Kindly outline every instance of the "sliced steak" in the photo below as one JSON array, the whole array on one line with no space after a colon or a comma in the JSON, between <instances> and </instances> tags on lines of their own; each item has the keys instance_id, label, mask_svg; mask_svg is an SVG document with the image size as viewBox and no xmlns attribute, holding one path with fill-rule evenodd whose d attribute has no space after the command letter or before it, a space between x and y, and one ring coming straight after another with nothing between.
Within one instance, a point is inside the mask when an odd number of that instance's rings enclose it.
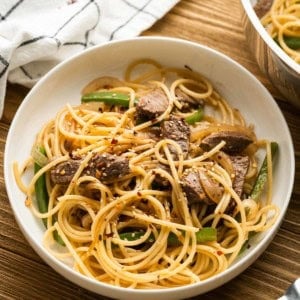
<instances>
[{"instance_id":1,"label":"sliced steak","mask_svg":"<svg viewBox=\"0 0 300 300\"><path fill-rule=\"evenodd\" d=\"M233 154L242 152L247 146L253 142L253 140L248 136L238 131L219 131L221 132L216 132L212 133L204 138L201 142L200 146L204 151L208 151L215 147L217 145L222 141L223 141L227 142L221 150L229 154Z\"/></svg>"},{"instance_id":2,"label":"sliced steak","mask_svg":"<svg viewBox=\"0 0 300 300\"><path fill-rule=\"evenodd\" d=\"M175 95L180 103L183 105L181 110L185 112L185 111L189 111L192 108L198 108L199 106L203 107L204 103L203 100L200 99L198 100L190 96L183 92L180 88L176 88L175 91Z\"/></svg>"},{"instance_id":3,"label":"sliced steak","mask_svg":"<svg viewBox=\"0 0 300 300\"><path fill-rule=\"evenodd\" d=\"M96 177L105 182L114 180L119 179L124 176L130 173L129 163L128 159L121 156L111 155L113 154L104 153L106 154L97 155L93 158L92 159L90 164L89 162L89 169L90 167L92 173L95 172L95 177Z\"/></svg>"},{"instance_id":4,"label":"sliced steak","mask_svg":"<svg viewBox=\"0 0 300 300\"><path fill-rule=\"evenodd\" d=\"M128 159L123 157L111 155L111 154L106 153L104 154L98 154L93 157L88 163L87 167L84 168L82 175L87 175L95 177L99 179L104 182L112 181L120 178L126 175L130 172ZM54 184L69 184L80 165L81 160L70 159L70 160L61 163L56 166L50 171L50 175L51 179Z\"/></svg>"},{"instance_id":5,"label":"sliced steak","mask_svg":"<svg viewBox=\"0 0 300 300\"><path fill-rule=\"evenodd\" d=\"M187 198L188 203L191 204L204 202L209 205L216 203L210 199L207 194L206 195L205 189L201 183L204 180L200 178L201 176L199 170L195 168L191 168L186 170L185 171L181 179L181 186Z\"/></svg>"},{"instance_id":6,"label":"sliced steak","mask_svg":"<svg viewBox=\"0 0 300 300\"><path fill-rule=\"evenodd\" d=\"M198 170L196 169L192 169L192 168L185 171L181 179L181 185L182 189L186 196L188 203L191 204L204 202L208 204L211 204L211 202L206 195L201 185Z\"/></svg>"},{"instance_id":7,"label":"sliced steak","mask_svg":"<svg viewBox=\"0 0 300 300\"><path fill-rule=\"evenodd\" d=\"M159 173L155 173L155 177L152 183L153 188L156 189L160 189L165 190L171 188L171 185L168 179L164 177L160 174ZM166 165L162 164L159 163L159 165L157 167L169 173L170 175L171 171L170 168Z\"/></svg>"},{"instance_id":8,"label":"sliced steak","mask_svg":"<svg viewBox=\"0 0 300 300\"><path fill-rule=\"evenodd\" d=\"M258 18L262 18L270 9L272 5L273 1L274 0L258 0L255 6L254 5L254 10Z\"/></svg>"},{"instance_id":9,"label":"sliced steak","mask_svg":"<svg viewBox=\"0 0 300 300\"><path fill-rule=\"evenodd\" d=\"M233 188L239 197L242 197L244 184L246 175L249 167L250 161L249 157L247 156L242 156L238 155L240 156L230 156L230 158L233 168L234 171ZM233 211L236 205L236 201L232 198L229 203L228 208L227 206L226 213L227 213L231 214Z\"/></svg>"},{"instance_id":10,"label":"sliced steak","mask_svg":"<svg viewBox=\"0 0 300 300\"><path fill-rule=\"evenodd\" d=\"M235 176L233 182L233 188L239 197L243 196L242 195L245 178L246 175L249 167L250 160L248 156L230 156L230 158L232 162L233 168L235 172Z\"/></svg>"},{"instance_id":11,"label":"sliced steak","mask_svg":"<svg viewBox=\"0 0 300 300\"><path fill-rule=\"evenodd\" d=\"M190 129L188 124L182 119L177 118L171 115L169 120L165 120L161 125L161 133L163 138L169 139L173 140L178 143L182 150L185 157L187 156L189 149ZM170 151L173 153L177 153L177 151L173 148L175 147L170 147Z\"/></svg>"},{"instance_id":12,"label":"sliced steak","mask_svg":"<svg viewBox=\"0 0 300 300\"><path fill-rule=\"evenodd\" d=\"M150 126L143 130L136 133L136 135L138 138L147 139L153 139L155 141L160 141L161 139L161 130L160 126Z\"/></svg>"},{"instance_id":13,"label":"sliced steak","mask_svg":"<svg viewBox=\"0 0 300 300\"><path fill-rule=\"evenodd\" d=\"M69 159L71 160L69 160L61 163L57 165L53 168L51 169L50 174L51 181L55 184L69 184L79 167L81 162L78 160Z\"/></svg>"},{"instance_id":14,"label":"sliced steak","mask_svg":"<svg viewBox=\"0 0 300 300\"><path fill-rule=\"evenodd\" d=\"M136 106L137 115L139 119L145 120L149 120L154 119L165 112L169 104L168 99L166 95L163 91L162 89L158 88L154 90L153 90L146 94L141 97L140 98Z\"/></svg>"}]
</instances>

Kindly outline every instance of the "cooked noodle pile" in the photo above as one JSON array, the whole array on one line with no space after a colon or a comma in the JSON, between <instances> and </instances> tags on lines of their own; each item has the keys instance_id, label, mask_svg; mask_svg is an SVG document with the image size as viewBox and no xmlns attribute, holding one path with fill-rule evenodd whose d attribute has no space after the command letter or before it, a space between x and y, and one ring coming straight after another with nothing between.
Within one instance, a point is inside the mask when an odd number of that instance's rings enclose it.
<instances>
[{"instance_id":1,"label":"cooked noodle pile","mask_svg":"<svg viewBox=\"0 0 300 300\"><path fill-rule=\"evenodd\" d=\"M270 168L270 141L257 139L252 126L248 126L239 111L231 107L214 89L209 81L187 67L183 69L166 68L151 60L142 60L129 65L123 80L109 77L96 79L84 88L83 94L97 98L97 93L103 93L114 98L119 95L127 95L128 105L113 102L87 101L77 106L66 105L39 132L34 146L43 149L46 160L32 178L28 185L23 182L24 173L31 172L35 157L34 153L22 166L15 165L16 180L26 196L26 204L38 218L44 219L47 227L44 238L44 245L53 255L63 260L71 258L77 271L87 276L113 285L141 289L174 287L194 283L211 277L227 269L237 257L250 234L267 230L276 220L278 209L272 202L272 168L268 172L268 190L256 201L249 196L258 173L257 151L261 148L266 149ZM45 175L48 203L47 212L41 213L36 204L36 181ZM196 236L200 231L203 237ZM202 109L205 115L200 117ZM232 139L235 145L230 145Z\"/></svg>"},{"instance_id":2,"label":"cooked noodle pile","mask_svg":"<svg viewBox=\"0 0 300 300\"><path fill-rule=\"evenodd\" d=\"M271 37L275 39L283 50L294 60L298 63L300 63L300 0L274 0L272 5L269 11L261 20L262 23L267 30Z\"/></svg>"}]
</instances>

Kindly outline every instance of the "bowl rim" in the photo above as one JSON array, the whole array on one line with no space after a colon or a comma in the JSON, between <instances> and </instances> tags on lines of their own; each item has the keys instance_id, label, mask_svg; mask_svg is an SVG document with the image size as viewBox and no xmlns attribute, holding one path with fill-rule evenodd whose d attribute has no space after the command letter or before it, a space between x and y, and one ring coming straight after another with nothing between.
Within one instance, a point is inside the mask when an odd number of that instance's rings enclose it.
<instances>
[{"instance_id":1,"label":"bowl rim","mask_svg":"<svg viewBox=\"0 0 300 300\"><path fill-rule=\"evenodd\" d=\"M288 55L283 49L276 44L276 43L268 33L261 23L258 17L255 12L250 0L240 0L243 6L244 10L244 11L247 15L255 29L267 45L281 60L298 74L300 75L300 64L297 63L290 57Z\"/></svg>"},{"instance_id":2,"label":"bowl rim","mask_svg":"<svg viewBox=\"0 0 300 300\"><path fill-rule=\"evenodd\" d=\"M221 57L231 64L237 67L257 84L267 96L267 101L274 102L274 108L283 121L288 133L287 140L291 142L291 167L290 174L295 178L295 167L294 150L290 132L282 113L272 96L261 82L247 69L225 54L207 46L202 44L179 38L158 36L145 36L107 42L94 46L72 56L60 63L48 72L28 93L18 109L9 129L4 154L4 178L6 183L9 177L10 167L8 160L8 150L13 133L13 129L17 120L23 109L30 100L31 96L47 82L48 78L58 72L66 66L82 56L89 55L89 53L95 51L100 48L110 47L121 43L125 43L146 40L160 41L185 44L214 54ZM39 254L47 264L68 280L93 292L108 296L108 291L115 292L119 295L123 295L145 296L151 293L151 296L170 293L174 296L178 292L184 293L191 288L196 290L203 282L195 283L188 285L163 289L156 289L142 290L123 288L97 281L79 273L56 258L44 248L42 244L36 242L26 230L16 216L14 206L11 200L12 198L11 191L8 187L7 192L10 204L20 229L33 249ZM212 290L224 284L238 275L242 272L258 258L270 243L279 229L281 222L274 226L268 230L268 234L255 246L255 250L247 255L243 256L239 261L224 271L211 277L206 279L204 283L208 285L218 279L220 283L211 288L203 292ZM287 200L282 207L278 219L283 220L286 211L291 198L293 183L290 181L290 185L287 189ZM69 275L67 276L63 271L63 270Z\"/></svg>"}]
</instances>

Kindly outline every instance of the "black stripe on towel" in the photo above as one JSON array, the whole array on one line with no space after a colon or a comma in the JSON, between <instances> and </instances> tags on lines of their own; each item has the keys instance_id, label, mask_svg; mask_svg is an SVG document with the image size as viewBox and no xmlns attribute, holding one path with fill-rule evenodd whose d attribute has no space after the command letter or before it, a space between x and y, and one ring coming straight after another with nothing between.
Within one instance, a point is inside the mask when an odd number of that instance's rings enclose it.
<instances>
[{"instance_id":1,"label":"black stripe on towel","mask_svg":"<svg viewBox=\"0 0 300 300\"><path fill-rule=\"evenodd\" d=\"M124 27L134 19L139 13L144 12L144 10L152 1L153 0L149 0L143 7L139 8L132 6L136 11L128 20L119 26L113 31L112 32L110 36L109 40L113 40L116 33L117 32ZM127 4L126 0L125 3Z\"/></svg>"},{"instance_id":2,"label":"black stripe on towel","mask_svg":"<svg viewBox=\"0 0 300 300\"><path fill-rule=\"evenodd\" d=\"M32 80L33 78L23 66L20 67L21 70L26 76L27 77Z\"/></svg>"},{"instance_id":3,"label":"black stripe on towel","mask_svg":"<svg viewBox=\"0 0 300 300\"><path fill-rule=\"evenodd\" d=\"M0 17L1 15L0 20L5 20L18 6L25 0L20 0L17 2L12 6L11 7L6 13L6 14L2 16L1 14Z\"/></svg>"},{"instance_id":4,"label":"black stripe on towel","mask_svg":"<svg viewBox=\"0 0 300 300\"><path fill-rule=\"evenodd\" d=\"M53 36L42 35L28 40L24 41L18 46L19 48L33 43L42 39L48 38L53 39L57 43L57 47L60 47L61 45L61 41L55 36L64 28L78 15L87 8L90 4L95 3L94 0L90 0L90 1L80 8L80 10L78 11L73 15L57 30ZM97 5L96 6L97 8Z\"/></svg>"},{"instance_id":5,"label":"black stripe on towel","mask_svg":"<svg viewBox=\"0 0 300 300\"><path fill-rule=\"evenodd\" d=\"M95 6L97 13L97 18L95 23L91 28L86 31L84 35L85 39L85 41L84 42L80 41L72 41L66 42L62 45L64 46L67 46L80 45L86 48L88 46L89 40L89 36L90 32L91 32L95 29L99 22L101 14L100 8L98 4L99 3L93 2L95 5Z\"/></svg>"},{"instance_id":6,"label":"black stripe on towel","mask_svg":"<svg viewBox=\"0 0 300 300\"><path fill-rule=\"evenodd\" d=\"M87 3L78 11L65 22L56 32L53 36L54 37L64 28L78 15L83 11L91 4L95 1L93 0L91 0Z\"/></svg>"},{"instance_id":7,"label":"black stripe on towel","mask_svg":"<svg viewBox=\"0 0 300 300\"><path fill-rule=\"evenodd\" d=\"M69 46L78 45L86 47L86 42L74 41L72 42L66 42L62 45L65 46Z\"/></svg>"},{"instance_id":8,"label":"black stripe on towel","mask_svg":"<svg viewBox=\"0 0 300 300\"><path fill-rule=\"evenodd\" d=\"M131 7L137 10L141 10L139 8L128 1L126 0L122 0L123 2L127 4L127 6ZM155 20L159 19L159 17L155 15L154 14L143 10L142 12L145 14L147 14L151 16L155 19L157 19Z\"/></svg>"},{"instance_id":9,"label":"black stripe on towel","mask_svg":"<svg viewBox=\"0 0 300 300\"><path fill-rule=\"evenodd\" d=\"M21 43L18 47L19 48L26 45L33 43L37 41L48 37L49 36L41 35L43 36L39 36L25 41Z\"/></svg>"},{"instance_id":10,"label":"black stripe on towel","mask_svg":"<svg viewBox=\"0 0 300 300\"><path fill-rule=\"evenodd\" d=\"M0 61L4 66L4 67L0 72L0 78L5 74L8 68L9 64L7 60L2 56L0 54Z\"/></svg>"}]
</instances>

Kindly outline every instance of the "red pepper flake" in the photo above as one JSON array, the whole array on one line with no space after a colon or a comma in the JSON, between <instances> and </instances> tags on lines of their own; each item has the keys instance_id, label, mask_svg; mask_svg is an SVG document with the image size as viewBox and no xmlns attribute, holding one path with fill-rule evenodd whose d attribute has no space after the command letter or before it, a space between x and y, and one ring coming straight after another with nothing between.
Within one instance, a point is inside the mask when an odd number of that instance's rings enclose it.
<instances>
[{"instance_id":1,"label":"red pepper flake","mask_svg":"<svg viewBox=\"0 0 300 300\"><path fill-rule=\"evenodd\" d=\"M139 190L137 193L137 196L141 197L142 195L142 194Z\"/></svg>"},{"instance_id":2,"label":"red pepper flake","mask_svg":"<svg viewBox=\"0 0 300 300\"><path fill-rule=\"evenodd\" d=\"M122 209L122 205L123 204L119 203L117 204L116 204L115 208L119 210Z\"/></svg>"},{"instance_id":3,"label":"red pepper flake","mask_svg":"<svg viewBox=\"0 0 300 300\"><path fill-rule=\"evenodd\" d=\"M217 255L221 256L222 254L223 256L223 252L220 250L218 250L217 253Z\"/></svg>"},{"instance_id":4,"label":"red pepper flake","mask_svg":"<svg viewBox=\"0 0 300 300\"><path fill-rule=\"evenodd\" d=\"M113 138L111 141L111 145L112 144L114 145L118 143L118 140Z\"/></svg>"}]
</instances>

